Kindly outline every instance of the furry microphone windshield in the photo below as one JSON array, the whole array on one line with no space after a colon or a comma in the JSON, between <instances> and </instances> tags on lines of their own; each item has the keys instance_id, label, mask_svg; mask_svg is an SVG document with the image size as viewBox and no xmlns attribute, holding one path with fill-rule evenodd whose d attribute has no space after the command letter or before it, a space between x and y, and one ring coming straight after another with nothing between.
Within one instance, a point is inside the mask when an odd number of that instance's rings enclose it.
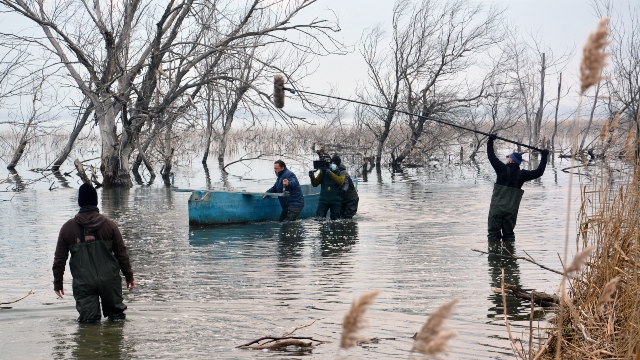
<instances>
[{"instance_id":1,"label":"furry microphone windshield","mask_svg":"<svg viewBox=\"0 0 640 360\"><path fill-rule=\"evenodd\" d=\"M282 75L274 75L274 84L273 99L274 105L278 108L282 109L284 107L285 95L284 88L285 80Z\"/></svg>"}]
</instances>

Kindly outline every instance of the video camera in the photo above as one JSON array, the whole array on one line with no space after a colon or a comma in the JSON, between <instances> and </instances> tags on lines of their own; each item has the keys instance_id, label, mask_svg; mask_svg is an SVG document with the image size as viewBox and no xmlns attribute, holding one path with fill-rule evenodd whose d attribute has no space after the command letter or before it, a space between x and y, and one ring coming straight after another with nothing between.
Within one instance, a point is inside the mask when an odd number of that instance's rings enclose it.
<instances>
[{"instance_id":1,"label":"video camera","mask_svg":"<svg viewBox=\"0 0 640 360\"><path fill-rule=\"evenodd\" d=\"M323 148L320 149L315 152L319 155L319 160L317 160L313 161L313 168L316 170L321 170L321 171L325 170L330 169L331 161L331 157Z\"/></svg>"}]
</instances>

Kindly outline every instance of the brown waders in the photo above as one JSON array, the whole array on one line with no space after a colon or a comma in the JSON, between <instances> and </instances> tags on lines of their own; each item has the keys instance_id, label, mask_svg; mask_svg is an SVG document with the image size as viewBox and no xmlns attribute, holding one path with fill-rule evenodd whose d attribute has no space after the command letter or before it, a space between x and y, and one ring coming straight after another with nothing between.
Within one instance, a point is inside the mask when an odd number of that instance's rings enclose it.
<instances>
[{"instance_id":1,"label":"brown waders","mask_svg":"<svg viewBox=\"0 0 640 360\"><path fill-rule=\"evenodd\" d=\"M492 195L488 218L488 241L515 241L515 237L514 230L516 223L519 207L524 191L521 189L495 184Z\"/></svg>"},{"instance_id":2,"label":"brown waders","mask_svg":"<svg viewBox=\"0 0 640 360\"><path fill-rule=\"evenodd\" d=\"M71 273L73 277L72 285L73 293L76 303L76 308L80 315L78 319L79 322L99 322L101 319L99 298L101 300L103 315L111 320L116 321L125 319L124 311L128 308L122 301L122 288L119 263L113 254L111 241L104 241L95 238L95 234L85 235L85 229L80 227L80 240L70 247L71 257L69 264Z\"/></svg>"}]
</instances>

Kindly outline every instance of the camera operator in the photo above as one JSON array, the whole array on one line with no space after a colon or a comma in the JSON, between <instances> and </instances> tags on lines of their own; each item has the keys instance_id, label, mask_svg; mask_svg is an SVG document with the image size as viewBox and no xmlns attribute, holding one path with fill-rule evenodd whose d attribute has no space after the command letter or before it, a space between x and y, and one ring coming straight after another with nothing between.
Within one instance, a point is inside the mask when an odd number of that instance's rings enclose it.
<instances>
[{"instance_id":1,"label":"camera operator","mask_svg":"<svg viewBox=\"0 0 640 360\"><path fill-rule=\"evenodd\" d=\"M354 184L344 164L340 164L339 168L345 176L345 180L341 188L341 194L342 198L341 207L341 218L350 219L356 214L358 207L359 200L359 196Z\"/></svg>"},{"instance_id":2,"label":"camera operator","mask_svg":"<svg viewBox=\"0 0 640 360\"><path fill-rule=\"evenodd\" d=\"M294 173L287 169L285 163L281 160L274 161L274 171L277 177L275 184L265 192L270 193L283 193L288 190L290 196L280 196L278 199L282 208L281 217L280 215L279 221L295 221L304 207L304 200L302 191L299 183ZM263 194L263 198L267 197Z\"/></svg>"},{"instance_id":3,"label":"camera operator","mask_svg":"<svg viewBox=\"0 0 640 360\"><path fill-rule=\"evenodd\" d=\"M325 218L329 210L331 220L335 220L339 218L341 210L342 197L340 192L345 180L345 175L343 171L338 168L341 163L341 159L338 155L334 155L331 159L329 169L325 169L321 170L318 176L314 176L315 170L309 171L312 186L316 187L321 184L321 189L319 202L316 214L319 218Z\"/></svg>"}]
</instances>

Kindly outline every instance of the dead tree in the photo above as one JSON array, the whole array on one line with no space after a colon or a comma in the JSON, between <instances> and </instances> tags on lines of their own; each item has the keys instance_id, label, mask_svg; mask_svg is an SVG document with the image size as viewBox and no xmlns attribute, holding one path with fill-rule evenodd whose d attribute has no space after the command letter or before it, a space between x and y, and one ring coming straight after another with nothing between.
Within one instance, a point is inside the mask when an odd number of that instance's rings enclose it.
<instances>
[{"instance_id":1,"label":"dead tree","mask_svg":"<svg viewBox=\"0 0 640 360\"><path fill-rule=\"evenodd\" d=\"M67 75L82 96L87 97L93 105L102 143L101 170L104 187L132 186L129 160L144 129L163 119L168 111L173 113L187 102L193 102L194 92L210 82L233 80L219 65L230 49L240 50L242 39L261 39L258 46L269 46L273 43L291 44L298 51L321 55L342 50L342 45L331 36L339 29L335 22L317 18L304 22L298 20L300 12L315 4L317 0L296 0L283 7L266 0L254 0L246 4L220 4L216 2L197 2L193 0L171 1L162 7L155 7L155 2L139 0L125 0L117 3L79 0L63 2L0 0L6 13L16 14L36 25L44 32L44 40L18 33L8 34L15 39L54 54L64 66ZM195 67L207 59L211 60L206 70L196 75ZM160 93L158 104L151 103L156 93ZM213 41L205 41L207 34L214 34ZM127 107L128 116L121 116L123 107Z\"/></svg>"},{"instance_id":2,"label":"dead tree","mask_svg":"<svg viewBox=\"0 0 640 360\"><path fill-rule=\"evenodd\" d=\"M407 158L418 143L426 128L425 124L431 119L452 120L450 116L456 110L480 99L484 94L485 83L472 85L467 83L451 81L453 76L467 70L474 64L473 60L479 54L490 49L503 39L498 26L501 22L502 11L492 7L485 12L481 5L473 4L469 1L441 2L425 0L413 10L417 21L412 24L413 31L424 35L416 37L416 41L410 45L413 55L415 69L407 72L403 80L407 110L416 116L407 116L407 124L410 130L409 136L403 148L395 158L392 165L397 168Z\"/></svg>"}]
</instances>

